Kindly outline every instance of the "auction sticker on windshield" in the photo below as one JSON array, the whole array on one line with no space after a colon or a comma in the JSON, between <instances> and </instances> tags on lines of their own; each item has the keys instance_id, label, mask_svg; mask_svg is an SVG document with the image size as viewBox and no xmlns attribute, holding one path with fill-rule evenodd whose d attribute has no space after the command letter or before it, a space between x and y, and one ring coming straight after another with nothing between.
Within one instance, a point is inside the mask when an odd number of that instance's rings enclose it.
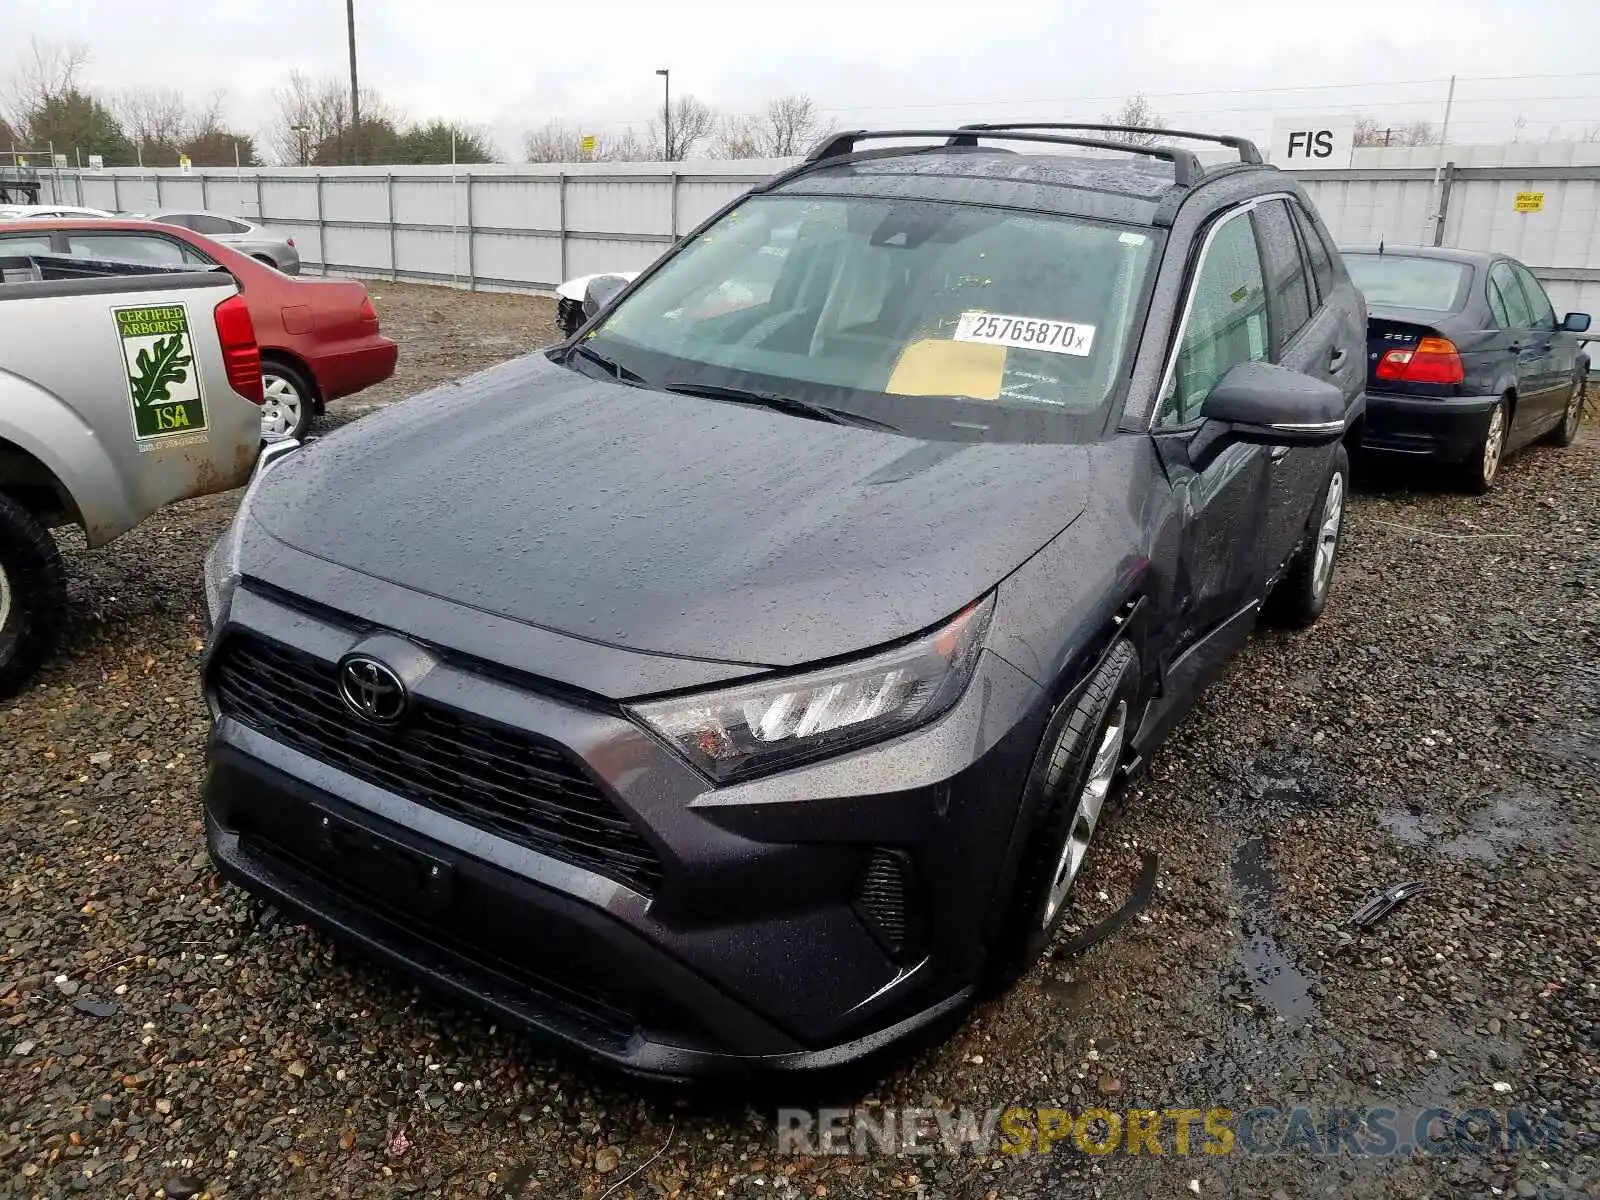
<instances>
[{"instance_id":1,"label":"auction sticker on windshield","mask_svg":"<svg viewBox=\"0 0 1600 1200\"><path fill-rule=\"evenodd\" d=\"M135 434L140 441L194 434L207 428L205 405L194 355L187 307L182 304L116 308L112 310L121 342Z\"/></svg>"},{"instance_id":2,"label":"auction sticker on windshield","mask_svg":"<svg viewBox=\"0 0 1600 1200\"><path fill-rule=\"evenodd\" d=\"M1096 326L1056 320L977 312L963 312L959 318L953 340L1004 346L1053 353L1085 356L1090 355Z\"/></svg>"}]
</instances>

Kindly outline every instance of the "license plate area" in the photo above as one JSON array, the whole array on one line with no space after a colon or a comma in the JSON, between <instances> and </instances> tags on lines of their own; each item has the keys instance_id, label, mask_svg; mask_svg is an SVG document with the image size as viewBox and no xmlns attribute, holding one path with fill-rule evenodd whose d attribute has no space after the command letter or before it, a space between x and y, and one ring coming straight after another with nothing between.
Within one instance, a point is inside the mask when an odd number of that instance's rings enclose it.
<instances>
[{"instance_id":1,"label":"license plate area","mask_svg":"<svg viewBox=\"0 0 1600 1200\"><path fill-rule=\"evenodd\" d=\"M455 871L449 863L412 848L396 840L323 811L314 816L315 825L309 846L315 865L335 878L342 878L350 886L397 909L435 916L449 909L455 896Z\"/></svg>"}]
</instances>

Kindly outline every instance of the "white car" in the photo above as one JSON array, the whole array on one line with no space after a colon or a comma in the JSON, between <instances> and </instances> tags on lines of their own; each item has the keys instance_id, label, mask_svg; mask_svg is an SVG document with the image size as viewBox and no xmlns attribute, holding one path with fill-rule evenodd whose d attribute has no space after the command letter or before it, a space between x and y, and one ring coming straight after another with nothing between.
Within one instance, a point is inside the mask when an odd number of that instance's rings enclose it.
<instances>
[{"instance_id":1,"label":"white car","mask_svg":"<svg viewBox=\"0 0 1600 1200\"><path fill-rule=\"evenodd\" d=\"M557 325L564 337L575 333L587 317L583 307L588 285L595 279L614 277L630 283L639 275L638 271L617 272L605 272L577 277L563 282L557 289Z\"/></svg>"},{"instance_id":2,"label":"white car","mask_svg":"<svg viewBox=\"0 0 1600 1200\"><path fill-rule=\"evenodd\" d=\"M115 215L107 211L88 207L53 205L10 205L0 207L0 220L8 220L42 218L108 218Z\"/></svg>"}]
</instances>

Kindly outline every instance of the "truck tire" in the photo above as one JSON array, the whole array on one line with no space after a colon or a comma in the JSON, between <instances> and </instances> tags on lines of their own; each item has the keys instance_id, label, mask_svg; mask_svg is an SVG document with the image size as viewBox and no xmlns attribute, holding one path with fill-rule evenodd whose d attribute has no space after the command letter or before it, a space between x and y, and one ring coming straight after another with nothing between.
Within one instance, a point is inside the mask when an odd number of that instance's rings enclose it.
<instances>
[{"instance_id":1,"label":"truck tire","mask_svg":"<svg viewBox=\"0 0 1600 1200\"><path fill-rule=\"evenodd\" d=\"M0 493L0 699L10 695L20 688L55 646L66 596L65 573L55 540L27 509L6 495Z\"/></svg>"}]
</instances>

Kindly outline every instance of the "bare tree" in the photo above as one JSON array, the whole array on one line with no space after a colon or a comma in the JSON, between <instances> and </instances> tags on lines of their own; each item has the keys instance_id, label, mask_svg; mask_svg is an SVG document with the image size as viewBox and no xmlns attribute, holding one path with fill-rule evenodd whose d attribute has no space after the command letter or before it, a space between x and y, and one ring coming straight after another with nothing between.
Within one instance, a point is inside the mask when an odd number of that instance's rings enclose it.
<instances>
[{"instance_id":1,"label":"bare tree","mask_svg":"<svg viewBox=\"0 0 1600 1200\"><path fill-rule=\"evenodd\" d=\"M567 163L585 161L642 161L651 157L649 147L642 143L631 127L622 135L595 135L595 149L585 155L582 145L584 134L579 127L570 126L559 120L552 120L524 135L524 150L526 161L540 163Z\"/></svg>"},{"instance_id":2,"label":"bare tree","mask_svg":"<svg viewBox=\"0 0 1600 1200\"><path fill-rule=\"evenodd\" d=\"M681 161L688 158L696 146L710 138L716 129L717 121L711 109L692 95L684 95L671 106L670 146L657 120L652 120L647 128L656 161Z\"/></svg>"},{"instance_id":3,"label":"bare tree","mask_svg":"<svg viewBox=\"0 0 1600 1200\"><path fill-rule=\"evenodd\" d=\"M761 115L726 118L718 127L713 151L718 157L737 158L790 157L805 153L822 137L833 131L834 126L821 118L812 99L802 92L771 99Z\"/></svg>"},{"instance_id":4,"label":"bare tree","mask_svg":"<svg viewBox=\"0 0 1600 1200\"><path fill-rule=\"evenodd\" d=\"M34 114L59 103L67 96L77 90L78 79L89 58L88 47L76 42L52 43L32 37L5 90L5 114L20 137L30 137L29 127Z\"/></svg>"},{"instance_id":5,"label":"bare tree","mask_svg":"<svg viewBox=\"0 0 1600 1200\"><path fill-rule=\"evenodd\" d=\"M1574 140L1586 143L1600 143L1600 125L1591 125L1580 131Z\"/></svg>"},{"instance_id":6,"label":"bare tree","mask_svg":"<svg viewBox=\"0 0 1600 1200\"><path fill-rule=\"evenodd\" d=\"M1389 131L1385 130L1373 116L1358 116L1354 124L1352 137L1353 145L1358 147L1381 146L1388 144L1386 136Z\"/></svg>"},{"instance_id":7,"label":"bare tree","mask_svg":"<svg viewBox=\"0 0 1600 1200\"><path fill-rule=\"evenodd\" d=\"M1116 113L1105 115L1105 123L1136 127L1147 130L1158 130L1166 127L1167 121L1141 91L1124 101ZM1159 134L1150 132L1107 133L1108 140L1121 141L1133 145L1151 145L1159 141Z\"/></svg>"},{"instance_id":8,"label":"bare tree","mask_svg":"<svg viewBox=\"0 0 1600 1200\"><path fill-rule=\"evenodd\" d=\"M1411 121L1396 131L1395 142L1400 145L1409 146L1421 146L1436 145L1440 142L1437 132L1432 122L1420 119Z\"/></svg>"},{"instance_id":9,"label":"bare tree","mask_svg":"<svg viewBox=\"0 0 1600 1200\"><path fill-rule=\"evenodd\" d=\"M330 163L348 161L353 149L350 125L349 91L342 80L327 78L315 79L293 70L285 87L273 91L277 112L268 132L268 148L282 164L301 164L308 162ZM362 129L370 124L379 132L391 131L399 122L394 110L374 92L362 88L360 97Z\"/></svg>"}]
</instances>

